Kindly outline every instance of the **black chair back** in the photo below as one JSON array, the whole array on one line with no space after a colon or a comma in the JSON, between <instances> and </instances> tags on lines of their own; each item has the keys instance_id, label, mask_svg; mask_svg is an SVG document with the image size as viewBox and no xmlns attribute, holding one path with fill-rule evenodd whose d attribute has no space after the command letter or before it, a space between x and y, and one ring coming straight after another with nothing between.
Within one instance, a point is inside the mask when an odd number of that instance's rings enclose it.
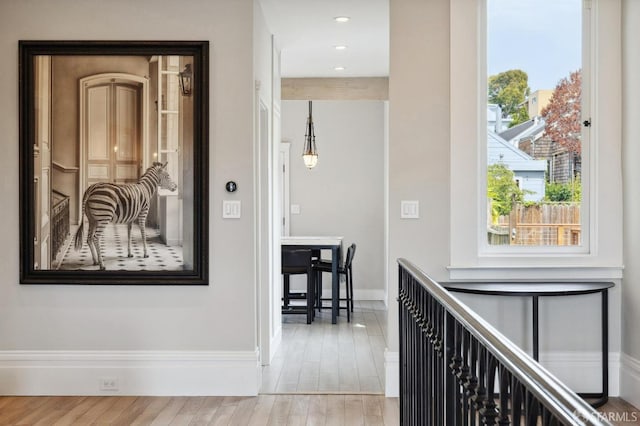
<instances>
[{"instance_id":1,"label":"black chair back","mask_svg":"<svg viewBox=\"0 0 640 426\"><path fill-rule=\"evenodd\" d=\"M355 255L356 247L356 245L357 244L353 243L348 247L346 255L345 264L344 266L346 269L351 268L352 262Z\"/></svg>"},{"instance_id":2,"label":"black chair back","mask_svg":"<svg viewBox=\"0 0 640 426\"><path fill-rule=\"evenodd\" d=\"M283 247L281 257L281 263L282 273L289 274L295 274L306 273L311 269L312 255L312 251L309 249L284 249Z\"/></svg>"}]
</instances>

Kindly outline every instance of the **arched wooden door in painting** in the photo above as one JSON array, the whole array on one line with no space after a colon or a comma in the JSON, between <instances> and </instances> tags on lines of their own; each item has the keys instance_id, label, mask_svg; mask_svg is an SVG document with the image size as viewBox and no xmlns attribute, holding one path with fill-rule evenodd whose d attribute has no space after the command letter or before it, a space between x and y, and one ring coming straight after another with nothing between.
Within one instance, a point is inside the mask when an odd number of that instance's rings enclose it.
<instances>
[{"instance_id":1,"label":"arched wooden door in painting","mask_svg":"<svg viewBox=\"0 0 640 426\"><path fill-rule=\"evenodd\" d=\"M145 102L148 80L143 77L119 73L93 75L80 80L80 155L81 161L80 172L80 200L85 189L90 185L97 182L127 183L136 182L146 165L143 160L148 149L147 140L147 103Z\"/></svg>"}]
</instances>

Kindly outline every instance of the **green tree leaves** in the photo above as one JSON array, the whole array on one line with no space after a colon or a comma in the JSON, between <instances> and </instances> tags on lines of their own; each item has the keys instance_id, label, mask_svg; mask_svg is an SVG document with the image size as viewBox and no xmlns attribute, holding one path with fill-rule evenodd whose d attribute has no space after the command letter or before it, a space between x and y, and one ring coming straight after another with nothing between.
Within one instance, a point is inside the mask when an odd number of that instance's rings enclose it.
<instances>
[{"instance_id":1,"label":"green tree leaves","mask_svg":"<svg viewBox=\"0 0 640 426\"><path fill-rule=\"evenodd\" d=\"M521 70L509 70L489 77L488 84L488 98L489 102L501 106L503 117L511 116L513 120L510 126L513 126L529 120L528 112L526 107L525 102L530 92L528 85L528 77L527 73Z\"/></svg>"},{"instance_id":2,"label":"green tree leaves","mask_svg":"<svg viewBox=\"0 0 640 426\"><path fill-rule=\"evenodd\" d=\"M503 164L498 163L488 166L487 181L487 195L492 201L492 218L495 220L498 216L507 215L511 212L513 202L522 202L524 197L524 193L518 186L513 172Z\"/></svg>"}]
</instances>

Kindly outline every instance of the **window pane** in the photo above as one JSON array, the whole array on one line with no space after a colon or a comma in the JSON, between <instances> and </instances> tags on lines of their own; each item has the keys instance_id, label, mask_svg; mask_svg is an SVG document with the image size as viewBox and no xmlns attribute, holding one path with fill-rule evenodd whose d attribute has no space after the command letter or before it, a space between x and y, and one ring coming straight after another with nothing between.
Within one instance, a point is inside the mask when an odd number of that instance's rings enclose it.
<instances>
[{"instance_id":1,"label":"window pane","mask_svg":"<svg viewBox=\"0 0 640 426\"><path fill-rule=\"evenodd\" d=\"M582 25L582 0L487 0L487 219L487 237L490 245L547 246L581 245L581 222L580 217L582 194L581 176L583 172L581 159Z\"/></svg>"}]
</instances>

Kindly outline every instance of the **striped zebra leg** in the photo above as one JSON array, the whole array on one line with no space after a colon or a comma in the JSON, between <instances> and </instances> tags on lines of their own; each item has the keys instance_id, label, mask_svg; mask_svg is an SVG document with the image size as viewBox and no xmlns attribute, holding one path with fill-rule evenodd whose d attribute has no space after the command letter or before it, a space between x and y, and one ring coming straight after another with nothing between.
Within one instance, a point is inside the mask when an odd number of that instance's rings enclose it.
<instances>
[{"instance_id":1,"label":"striped zebra leg","mask_svg":"<svg viewBox=\"0 0 640 426\"><path fill-rule=\"evenodd\" d=\"M93 265L98 265L98 257L96 249L97 236L96 235L96 223L90 220L89 223L87 235L87 243L89 247L93 261Z\"/></svg>"},{"instance_id":2,"label":"striped zebra leg","mask_svg":"<svg viewBox=\"0 0 640 426\"><path fill-rule=\"evenodd\" d=\"M127 257L131 258L133 255L131 250L132 234L131 236L132 226L132 222L128 222L130 223L127 223L127 240L128 238L127 247L128 253Z\"/></svg>"},{"instance_id":3,"label":"striped zebra leg","mask_svg":"<svg viewBox=\"0 0 640 426\"><path fill-rule=\"evenodd\" d=\"M143 255L144 259L149 257L147 251L146 230L146 216L141 216L138 221L142 237L143 251Z\"/></svg>"},{"instance_id":4,"label":"striped zebra leg","mask_svg":"<svg viewBox=\"0 0 640 426\"><path fill-rule=\"evenodd\" d=\"M94 257L94 264L98 263L100 271L106 269L104 264L103 257L101 252L100 243L104 230L108 222L98 222L94 227L93 234L91 231L91 225L89 235L92 235L90 244L94 244L93 245L95 252L95 256L97 259L96 263Z\"/></svg>"}]
</instances>

